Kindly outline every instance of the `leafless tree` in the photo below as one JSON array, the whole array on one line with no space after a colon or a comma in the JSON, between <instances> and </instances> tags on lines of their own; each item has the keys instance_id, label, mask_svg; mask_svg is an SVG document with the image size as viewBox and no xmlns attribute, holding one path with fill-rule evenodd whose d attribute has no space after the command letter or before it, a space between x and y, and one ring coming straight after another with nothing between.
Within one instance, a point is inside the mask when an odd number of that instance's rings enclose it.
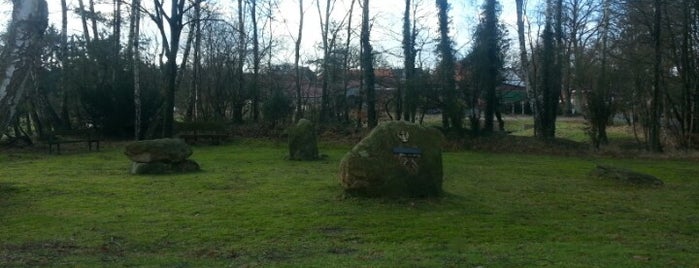
<instances>
[{"instance_id":1,"label":"leafless tree","mask_svg":"<svg viewBox=\"0 0 699 268\"><path fill-rule=\"evenodd\" d=\"M299 22L298 33L295 39L295 56L294 60L295 72L296 101L295 122L303 118L303 112L301 90L301 75L299 63L300 63L300 53L302 37L304 17L304 9L303 0L299 0Z\"/></svg>"},{"instance_id":2,"label":"leafless tree","mask_svg":"<svg viewBox=\"0 0 699 268\"><path fill-rule=\"evenodd\" d=\"M362 49L361 64L362 68L364 93L366 93L367 105L367 124L370 129L376 127L378 124L378 116L376 110L375 77L373 63L373 51L370 39L370 27L369 23L370 19L369 14L369 0L364 0L362 6L362 22L360 40Z\"/></svg>"}]
</instances>

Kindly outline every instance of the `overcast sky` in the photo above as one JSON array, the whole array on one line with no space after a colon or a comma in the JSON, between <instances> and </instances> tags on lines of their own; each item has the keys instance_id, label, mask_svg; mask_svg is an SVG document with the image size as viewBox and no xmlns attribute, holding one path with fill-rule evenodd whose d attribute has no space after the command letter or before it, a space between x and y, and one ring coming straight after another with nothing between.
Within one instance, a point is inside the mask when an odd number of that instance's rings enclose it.
<instances>
[{"instance_id":1,"label":"overcast sky","mask_svg":"<svg viewBox=\"0 0 699 268\"><path fill-rule=\"evenodd\" d=\"M393 65L400 66L402 62L399 57L401 53L401 44L402 18L404 10L404 0L370 0L370 16L375 19L371 34L372 43L376 51L384 53L389 63ZM483 0L450 0L451 35L455 43L455 48L460 57L465 55L468 51L473 30L478 20L479 7ZM276 62L293 61L293 40L297 31L299 18L298 5L298 0L281 0L275 12L274 35L282 44L276 52ZM315 0L304 0L305 7L303 45L302 53L306 59L318 58L321 52L316 49L321 39L319 18ZM419 26L425 28L423 38L429 40L435 39L437 32L437 13L434 0L414 0L422 3L419 8ZM515 11L514 0L500 0L503 10L501 19L507 26L511 34L516 32L515 23L516 15ZM59 27L61 19L60 0L48 0L50 17L50 23ZM218 9L232 20L235 16L236 0L217 0ZM345 17L351 0L337 0L337 6L333 12L333 19L338 21ZM11 6L10 1L0 0L0 23L4 27L11 17ZM76 33L81 32L81 25L75 14L71 11L69 23L69 31ZM112 14L112 1L95 1L106 3L97 5L97 9L107 14ZM157 33L148 19L144 17L144 34L153 34ZM358 31L361 19L359 6L355 6L355 14L353 18L353 23ZM67 0L70 9L74 9L78 4L78 0ZM434 46L425 48L425 54L431 54L434 50ZM529 8L534 8L534 4L530 3ZM432 55L423 55L425 59ZM426 60L427 65L434 64ZM533 0L527 2L539 2Z\"/></svg>"}]
</instances>

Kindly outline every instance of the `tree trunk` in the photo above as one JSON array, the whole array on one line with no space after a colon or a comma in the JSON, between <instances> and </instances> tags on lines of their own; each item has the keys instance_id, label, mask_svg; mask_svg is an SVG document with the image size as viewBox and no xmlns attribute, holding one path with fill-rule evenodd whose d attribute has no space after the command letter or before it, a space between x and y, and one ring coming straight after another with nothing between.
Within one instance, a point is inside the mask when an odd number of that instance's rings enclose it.
<instances>
[{"instance_id":1,"label":"tree trunk","mask_svg":"<svg viewBox=\"0 0 699 268\"><path fill-rule=\"evenodd\" d=\"M373 63L372 47L370 42L369 15L369 0L363 0L363 7L361 33L361 45L363 50L362 53L361 61L363 76L363 85L364 85L367 98L367 120L368 126L371 130L378 125L378 121L376 109L375 79Z\"/></svg>"},{"instance_id":2,"label":"tree trunk","mask_svg":"<svg viewBox=\"0 0 699 268\"><path fill-rule=\"evenodd\" d=\"M61 108L62 127L66 129L70 129L71 127L68 103L69 97L68 87L66 78L67 74L66 68L61 68L60 87L60 91L63 95L62 99ZM64 67L67 62L68 53L68 36L67 32L68 24L68 9L67 5L66 0L61 0L61 12L62 16L61 31L61 45L60 60Z\"/></svg>"},{"instance_id":3,"label":"tree trunk","mask_svg":"<svg viewBox=\"0 0 699 268\"><path fill-rule=\"evenodd\" d=\"M89 8L91 21L91 25L93 33L93 40L99 41L99 35L97 21L97 14L95 11L94 4L94 0L89 0Z\"/></svg>"},{"instance_id":4,"label":"tree trunk","mask_svg":"<svg viewBox=\"0 0 699 268\"><path fill-rule=\"evenodd\" d=\"M343 104L343 120L346 124L350 119L349 115L350 113L350 105L347 100L347 94L349 83L349 77L350 73L349 60L351 39L352 27L352 21L354 8L356 0L352 0L350 6L348 17L348 21L346 35L347 33L347 38L345 42L345 53L343 56L343 73L344 71L343 80L343 95L341 99Z\"/></svg>"},{"instance_id":5,"label":"tree trunk","mask_svg":"<svg viewBox=\"0 0 699 268\"><path fill-rule=\"evenodd\" d=\"M500 42L501 38L499 33L498 26L499 26L497 9L498 3L494 0L488 0L484 6L482 25L481 31L477 37L478 43L476 46L482 46L481 53L484 60L476 63L477 69L482 69L478 84L483 86L485 93L485 99L486 105L485 110L484 131L487 133L493 133L495 128L494 119L497 113L499 129L503 128L499 108L499 101L496 90L498 86L498 79L502 66L502 62L499 55L503 52L500 51Z\"/></svg>"},{"instance_id":6,"label":"tree trunk","mask_svg":"<svg viewBox=\"0 0 699 268\"><path fill-rule=\"evenodd\" d=\"M142 136L141 132L142 118L141 92L140 83L140 50L139 46L140 34L140 0L133 0L132 3L130 26L129 49L131 58L130 58L132 66L133 76L134 98L134 140L140 140Z\"/></svg>"},{"instance_id":7,"label":"tree trunk","mask_svg":"<svg viewBox=\"0 0 699 268\"><path fill-rule=\"evenodd\" d=\"M301 76L299 63L300 59L300 51L302 38L304 15L303 0L299 0L299 24L298 33L295 44L295 76L296 98L296 105L295 122L303 118L303 112L301 90Z\"/></svg>"},{"instance_id":8,"label":"tree trunk","mask_svg":"<svg viewBox=\"0 0 699 268\"><path fill-rule=\"evenodd\" d=\"M79 5L81 22L83 30L83 34L85 39L86 45L86 47L90 48L91 40L90 36L90 32L88 28L87 20L87 16L86 15L87 11L85 8L84 1L82 0L78 0Z\"/></svg>"},{"instance_id":9,"label":"tree trunk","mask_svg":"<svg viewBox=\"0 0 699 268\"><path fill-rule=\"evenodd\" d=\"M5 46L0 56L0 100L0 132L4 131L11 123L15 116L17 105L23 96L25 85L36 59L40 57L41 49L41 44L40 40L48 24L48 15L47 4L45 0L13 0L13 7L12 20L7 31Z\"/></svg>"},{"instance_id":10,"label":"tree trunk","mask_svg":"<svg viewBox=\"0 0 699 268\"><path fill-rule=\"evenodd\" d=\"M238 52L238 64L237 68L238 88L237 95L235 98L235 102L233 110L233 120L237 123L243 123L243 114L245 83L244 69L245 59L246 46L245 19L244 5L243 0L238 0L238 25L239 29Z\"/></svg>"},{"instance_id":11,"label":"tree trunk","mask_svg":"<svg viewBox=\"0 0 699 268\"><path fill-rule=\"evenodd\" d=\"M321 101L320 122L324 123L328 121L328 117L330 114L329 102L330 103L328 90L331 73L329 66L330 48L328 43L329 33L329 23L331 8L331 0L326 0L325 9L325 14L321 9L320 0L316 0L316 4L319 17L321 32L323 54L322 67Z\"/></svg>"},{"instance_id":12,"label":"tree trunk","mask_svg":"<svg viewBox=\"0 0 699 268\"><path fill-rule=\"evenodd\" d=\"M463 112L459 104L458 97L456 93L455 74L454 68L455 62L451 38L449 35L449 20L448 13L449 5L447 0L436 0L436 4L438 9L439 33L439 38L438 51L441 57L439 65L439 69L440 76L439 80L442 91L443 113L443 128L453 128L459 130L463 129Z\"/></svg>"},{"instance_id":13,"label":"tree trunk","mask_svg":"<svg viewBox=\"0 0 699 268\"><path fill-rule=\"evenodd\" d=\"M649 125L649 135L647 141L647 147L650 152L662 152L662 145L660 141L660 124L662 107L660 101L661 93L662 51L661 33L662 21L662 0L654 0L654 29L653 33L654 49L654 66L653 87L650 111Z\"/></svg>"},{"instance_id":14,"label":"tree trunk","mask_svg":"<svg viewBox=\"0 0 699 268\"><path fill-rule=\"evenodd\" d=\"M405 9L403 21L403 46L404 60L405 92L401 93L403 99L399 109L397 110L402 110L404 119L411 122L415 122L417 107L417 99L415 87L415 60L416 56L415 43L414 24L411 23L411 0L405 0Z\"/></svg>"},{"instance_id":15,"label":"tree trunk","mask_svg":"<svg viewBox=\"0 0 699 268\"><path fill-rule=\"evenodd\" d=\"M556 87L555 84L559 82L556 77L556 48L553 27L551 20L547 19L543 35L542 64L541 87L537 97L538 105L540 112L539 124L535 125L537 137L541 139L553 139L555 135L555 121L557 100ZM556 101L552 102L554 98Z\"/></svg>"},{"instance_id":16,"label":"tree trunk","mask_svg":"<svg viewBox=\"0 0 699 268\"><path fill-rule=\"evenodd\" d=\"M174 101L178 68L177 63L177 58L180 42L181 32L183 28L183 14L185 10L185 0L172 0L170 4L171 10L169 15L167 15L160 0L154 0L155 10L155 14L149 14L149 15L158 28L162 39L162 48L167 59L165 64L164 87L162 92L162 96L164 100L162 108L163 123L162 128L162 137L172 137L174 133ZM169 30L169 35L165 30L164 22L167 22Z\"/></svg>"},{"instance_id":17,"label":"tree trunk","mask_svg":"<svg viewBox=\"0 0 699 268\"><path fill-rule=\"evenodd\" d=\"M163 137L169 138L174 136L174 102L176 87L176 81L178 69L177 62L177 57L179 49L181 33L183 26L184 0L172 0L170 16L167 20L170 28L170 33L169 48L166 53L167 58L166 67L166 83L167 87L165 93L165 108L163 126Z\"/></svg>"},{"instance_id":18,"label":"tree trunk","mask_svg":"<svg viewBox=\"0 0 699 268\"><path fill-rule=\"evenodd\" d=\"M535 92L538 112L539 117L535 119L535 133L538 138L546 140L555 138L556 119L558 110L558 103L561 91L560 44L562 39L561 24L561 13L560 1L556 2L550 0L547 4L546 19L542 40L542 54L540 59L542 66L542 73L540 79L541 87L539 92Z\"/></svg>"},{"instance_id":19,"label":"tree trunk","mask_svg":"<svg viewBox=\"0 0 699 268\"><path fill-rule=\"evenodd\" d=\"M524 17L524 0L516 0L517 25L521 67L525 84L529 105L535 122L535 126L539 125L539 118L541 118L540 111L537 104L537 92L534 72L529 60L525 34ZM535 137L537 128L535 128Z\"/></svg>"},{"instance_id":20,"label":"tree trunk","mask_svg":"<svg viewBox=\"0 0 699 268\"><path fill-rule=\"evenodd\" d=\"M121 42L120 44L121 36L121 0L113 0L114 9L113 28L113 47L112 56L114 63L110 67L112 72L111 76L111 80L112 88L115 89L117 88L117 80L121 67L120 60Z\"/></svg>"},{"instance_id":21,"label":"tree trunk","mask_svg":"<svg viewBox=\"0 0 699 268\"><path fill-rule=\"evenodd\" d=\"M201 61L200 57L201 49L201 2L197 0L194 4L194 30L195 31L194 42L193 62L192 71L192 78L186 115L188 121L196 121L198 118L199 94Z\"/></svg>"},{"instance_id":22,"label":"tree trunk","mask_svg":"<svg viewBox=\"0 0 699 268\"><path fill-rule=\"evenodd\" d=\"M259 78L260 64L261 60L260 57L258 31L257 13L257 9L256 0L252 0L251 13L251 19L253 31L252 37L253 47L253 78L251 91L252 97L252 116L253 122L258 122L259 118L259 105L261 92L259 86Z\"/></svg>"}]
</instances>

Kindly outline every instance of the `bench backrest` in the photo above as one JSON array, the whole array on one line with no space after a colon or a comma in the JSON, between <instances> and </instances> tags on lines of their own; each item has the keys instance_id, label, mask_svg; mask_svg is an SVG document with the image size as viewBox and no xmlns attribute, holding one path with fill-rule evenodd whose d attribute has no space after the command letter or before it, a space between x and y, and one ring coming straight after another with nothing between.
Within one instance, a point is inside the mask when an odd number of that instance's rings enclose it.
<instances>
[{"instance_id":1,"label":"bench backrest","mask_svg":"<svg viewBox=\"0 0 699 268\"><path fill-rule=\"evenodd\" d=\"M228 129L226 124L223 122L217 122L180 122L176 123L176 132L181 133L202 133L200 134L209 133L226 133Z\"/></svg>"},{"instance_id":2,"label":"bench backrest","mask_svg":"<svg viewBox=\"0 0 699 268\"><path fill-rule=\"evenodd\" d=\"M100 133L95 129L74 129L70 130L56 130L45 135L44 135L43 139L49 141L64 139L76 139L95 140L100 139Z\"/></svg>"}]
</instances>

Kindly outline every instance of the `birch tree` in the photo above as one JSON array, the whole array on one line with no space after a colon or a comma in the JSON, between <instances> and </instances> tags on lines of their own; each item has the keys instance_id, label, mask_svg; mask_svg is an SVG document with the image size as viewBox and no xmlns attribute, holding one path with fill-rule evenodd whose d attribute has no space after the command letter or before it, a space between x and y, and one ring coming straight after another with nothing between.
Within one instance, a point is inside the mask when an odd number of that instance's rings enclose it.
<instances>
[{"instance_id":1,"label":"birch tree","mask_svg":"<svg viewBox=\"0 0 699 268\"><path fill-rule=\"evenodd\" d=\"M29 74L40 56L40 40L46 30L48 23L48 12L46 0L13 0L13 5L12 20L8 29L6 45L0 55L0 131L4 131L10 125L16 114L16 109L18 104L23 96Z\"/></svg>"},{"instance_id":2,"label":"birch tree","mask_svg":"<svg viewBox=\"0 0 699 268\"><path fill-rule=\"evenodd\" d=\"M66 0L61 0L61 34L60 47L61 47L59 59L64 67L67 62L68 52L68 8ZM71 122L69 114L69 102L68 104L69 97L67 81L66 77L68 73L65 68L62 68L61 71L60 84L60 88L63 95L61 107L61 115L63 122L63 127L69 129L71 128Z\"/></svg>"},{"instance_id":3,"label":"birch tree","mask_svg":"<svg viewBox=\"0 0 699 268\"><path fill-rule=\"evenodd\" d=\"M295 39L295 56L294 60L295 72L295 78L296 100L296 109L295 116L294 120L297 121L303 118L303 112L301 90L301 76L299 63L300 61L300 53L302 37L303 29L304 15L304 11L303 0L299 0L299 22L298 33Z\"/></svg>"},{"instance_id":4,"label":"birch tree","mask_svg":"<svg viewBox=\"0 0 699 268\"><path fill-rule=\"evenodd\" d=\"M256 0L252 0L251 3L250 12L252 25L253 65L253 73L251 93L252 95L252 116L253 122L258 122L259 118L259 109L260 95L259 81L260 65L261 61L259 41L258 33L259 31L257 17L258 9Z\"/></svg>"},{"instance_id":5,"label":"birch tree","mask_svg":"<svg viewBox=\"0 0 699 268\"><path fill-rule=\"evenodd\" d=\"M237 50L238 54L237 76L238 80L238 88L235 99L235 104L233 108L233 120L238 123L243 123L243 113L245 82L244 71L247 43L245 29L245 8L243 0L237 0L238 8L238 46Z\"/></svg>"},{"instance_id":6,"label":"birch tree","mask_svg":"<svg viewBox=\"0 0 699 268\"><path fill-rule=\"evenodd\" d=\"M662 66L663 56L661 35L662 27L662 0L655 0L653 6L654 10L653 29L652 36L654 52L653 73L653 83L652 96L650 100L650 110L649 127L647 141L647 150L654 152L662 152L663 148L660 139L662 106L661 105Z\"/></svg>"},{"instance_id":7,"label":"birch tree","mask_svg":"<svg viewBox=\"0 0 699 268\"><path fill-rule=\"evenodd\" d=\"M536 83L534 77L536 77L536 70L530 60L528 53L529 50L526 45L525 24L525 11L524 0L516 0L517 32L520 57L520 66L525 85L530 106L534 120L536 125L540 117L539 114L540 112L536 104Z\"/></svg>"},{"instance_id":8,"label":"birch tree","mask_svg":"<svg viewBox=\"0 0 699 268\"><path fill-rule=\"evenodd\" d=\"M139 49L140 37L140 0L133 0L132 3L129 34L129 52L132 67L133 75L134 99L134 139L138 141L141 137L142 113L140 80L140 47Z\"/></svg>"}]
</instances>

